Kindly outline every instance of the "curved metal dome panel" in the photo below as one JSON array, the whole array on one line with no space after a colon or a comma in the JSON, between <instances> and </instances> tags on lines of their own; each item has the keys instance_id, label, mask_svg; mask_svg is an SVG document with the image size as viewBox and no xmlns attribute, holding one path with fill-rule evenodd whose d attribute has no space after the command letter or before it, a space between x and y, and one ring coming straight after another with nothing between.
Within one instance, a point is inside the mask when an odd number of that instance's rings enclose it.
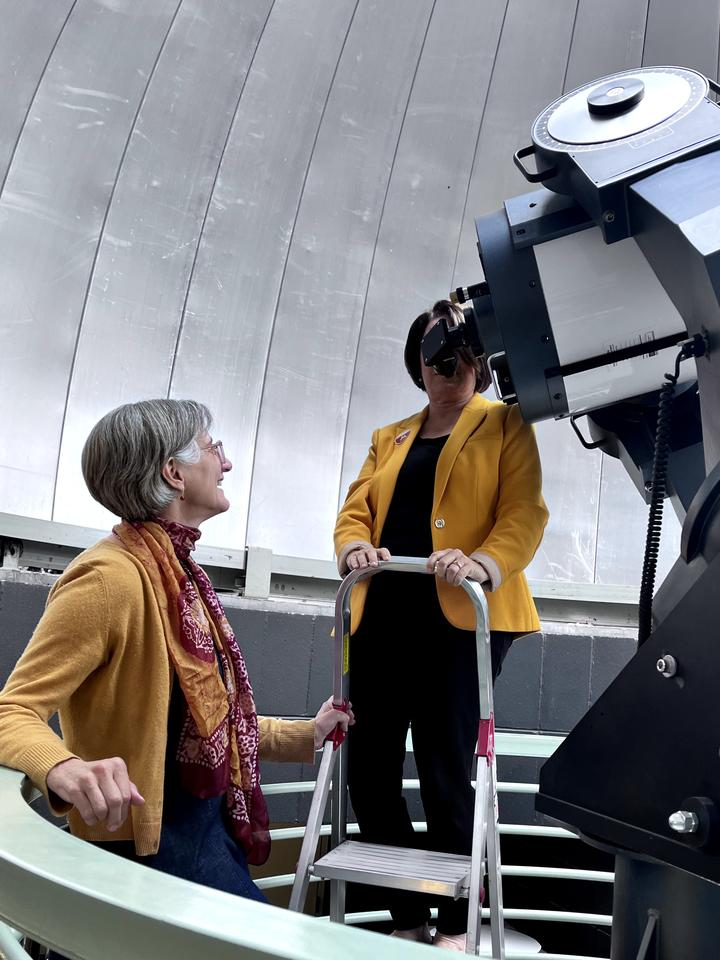
<instances>
[{"instance_id":1,"label":"curved metal dome panel","mask_svg":"<svg viewBox=\"0 0 720 960\"><path fill-rule=\"evenodd\" d=\"M433 5L429 0L397 0L392 4L360 4L350 29L318 135L294 229L277 311L259 423L247 539L252 544L274 543L278 554L329 557L327 545L331 536L352 375L364 305L387 190L415 71L423 46ZM292 474L292 496L286 478Z\"/></svg>"},{"instance_id":2,"label":"curved metal dome panel","mask_svg":"<svg viewBox=\"0 0 720 960\"><path fill-rule=\"evenodd\" d=\"M198 395L211 407L235 467L224 483L235 509L207 524L208 534L216 542L244 546L258 424L276 328L280 297L306 179L348 31L357 7L356 0L338 0L329 5L312 0L276 0L253 62L219 171L193 274L172 385L174 396ZM281 472L287 497L287 477L296 477L295 453L297 437L293 437ZM304 362L303 345L297 320L291 318L289 334L299 364ZM297 406L294 394L280 424L294 418ZM286 503L277 518L281 523L288 510ZM296 100L293 91L303 92Z\"/></svg>"},{"instance_id":3,"label":"curved metal dome panel","mask_svg":"<svg viewBox=\"0 0 720 960\"><path fill-rule=\"evenodd\" d=\"M402 370L402 345L411 319L457 284L480 280L472 219L526 188L510 161L538 111L557 96L593 77L642 64L680 63L717 76L720 10L704 0L558 0L549 5L526 0L247 0L241 4L226 0L0 0L0 337L6 417L0 423L0 511L88 526L107 526L112 520L84 491L77 460L89 425L118 403L155 395L194 396L208 403L235 467L226 484L234 510L210 523L204 540L226 547L265 546L284 554L329 560L335 510L366 452L372 427L411 413L424 401ZM531 573L538 578L623 584L637 581L637 562L624 547L624 531L644 524L643 506L609 461L581 450L562 422L538 427L552 521ZM667 557L675 551L676 530L667 539Z\"/></svg>"},{"instance_id":4,"label":"curved metal dome panel","mask_svg":"<svg viewBox=\"0 0 720 960\"><path fill-rule=\"evenodd\" d=\"M174 377L179 341L189 319L185 310L199 243L214 203L213 194L218 167L271 5L269 0L248 0L239 6L225 3L182 3L174 16L165 41L147 77L144 94L121 159L97 248L81 322L68 398L57 483L54 519L77 523L77 492L84 486L78 463L85 437L102 412L141 397L167 396L170 389L177 394ZM204 385L216 378L215 368L226 353L217 342L196 357L196 383L183 396L204 395ZM90 525L106 525L108 516L98 504L83 513Z\"/></svg>"},{"instance_id":5,"label":"curved metal dome panel","mask_svg":"<svg viewBox=\"0 0 720 960\"><path fill-rule=\"evenodd\" d=\"M0 501L6 511L49 518L52 511L60 444L65 419L67 394L75 372L75 353L88 286L102 228L112 200L115 181L145 88L178 8L178 0L158 0L151 5L76 3L60 34L36 92L16 148L0 198L0 315L9 349L2 351L6 359L5 388L15 410L3 423L3 454L0 463Z\"/></svg>"}]
</instances>

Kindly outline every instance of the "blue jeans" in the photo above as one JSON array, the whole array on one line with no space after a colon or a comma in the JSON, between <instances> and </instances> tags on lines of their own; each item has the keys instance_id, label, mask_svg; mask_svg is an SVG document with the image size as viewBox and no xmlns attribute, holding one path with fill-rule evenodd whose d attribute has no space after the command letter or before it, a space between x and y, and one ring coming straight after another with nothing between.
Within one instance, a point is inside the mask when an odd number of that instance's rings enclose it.
<instances>
[{"instance_id":1,"label":"blue jeans","mask_svg":"<svg viewBox=\"0 0 720 960\"><path fill-rule=\"evenodd\" d=\"M158 853L145 857L137 857L132 842L124 842L131 849L126 853L118 851L122 855L162 872L238 896L266 903L267 899L250 877L245 854L229 833L224 822L225 798L200 799L184 792L178 792L175 796L170 816L164 818ZM102 848L112 851L115 844L111 841L102 843Z\"/></svg>"},{"instance_id":2,"label":"blue jeans","mask_svg":"<svg viewBox=\"0 0 720 960\"><path fill-rule=\"evenodd\" d=\"M168 874L238 896L264 903L269 901L251 879L245 854L227 831L224 820L225 798L200 799L181 791L174 794L163 822L159 852L150 856L138 857L132 841L102 841L93 845L115 854ZM66 960L59 954L51 952L47 960Z\"/></svg>"}]
</instances>

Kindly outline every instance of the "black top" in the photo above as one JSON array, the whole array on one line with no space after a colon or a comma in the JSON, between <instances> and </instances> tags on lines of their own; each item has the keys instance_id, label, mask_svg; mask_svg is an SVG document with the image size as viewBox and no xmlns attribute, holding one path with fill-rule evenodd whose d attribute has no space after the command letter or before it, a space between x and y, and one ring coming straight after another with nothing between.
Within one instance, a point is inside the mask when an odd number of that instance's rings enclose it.
<instances>
[{"instance_id":1,"label":"black top","mask_svg":"<svg viewBox=\"0 0 720 960\"><path fill-rule=\"evenodd\" d=\"M418 436L413 443L399 472L391 502L381 535L380 546L388 549L393 556L428 557L433 551L431 524L435 476L438 459L448 437L424 438Z\"/></svg>"},{"instance_id":2,"label":"black top","mask_svg":"<svg viewBox=\"0 0 720 960\"><path fill-rule=\"evenodd\" d=\"M432 511L437 463L448 436L434 438L416 437L400 470L378 546L387 548L393 556L427 557L433 552L432 531ZM399 627L407 626L410 617L413 625L421 624L423 632L438 642L441 637L473 636L474 631L464 631L451 625L442 612L433 576L388 571L371 578L359 632L386 637ZM498 668L511 640L523 634L509 632L501 634L491 631L492 636L505 637L506 645L502 648Z\"/></svg>"},{"instance_id":3,"label":"black top","mask_svg":"<svg viewBox=\"0 0 720 960\"><path fill-rule=\"evenodd\" d=\"M435 476L438 458L448 438L444 436L436 438L416 438L412 445L400 470L381 535L379 546L387 548L393 556L429 557L433 550L431 524ZM376 630L375 621L379 616L381 623L385 621L390 608L406 609L409 603L421 619L429 618L444 622L435 590L431 588L434 578L393 571L371 578L362 624L371 631Z\"/></svg>"},{"instance_id":4,"label":"black top","mask_svg":"<svg viewBox=\"0 0 720 960\"><path fill-rule=\"evenodd\" d=\"M167 740L165 758L163 822L170 819L174 814L176 806L175 802L179 792L185 792L181 782L179 763L177 756L187 710L187 702L176 673L173 672L172 686L169 706ZM216 649L216 656L219 670L224 683L224 673L221 659Z\"/></svg>"}]
</instances>

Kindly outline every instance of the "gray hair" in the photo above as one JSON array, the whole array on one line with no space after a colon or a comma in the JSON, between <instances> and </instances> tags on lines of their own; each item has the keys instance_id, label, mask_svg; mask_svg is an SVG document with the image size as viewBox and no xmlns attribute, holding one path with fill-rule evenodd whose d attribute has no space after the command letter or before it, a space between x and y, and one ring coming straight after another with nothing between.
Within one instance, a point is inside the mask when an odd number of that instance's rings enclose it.
<instances>
[{"instance_id":1,"label":"gray hair","mask_svg":"<svg viewBox=\"0 0 720 960\"><path fill-rule=\"evenodd\" d=\"M178 495L162 476L162 469L171 457L183 463L197 463L202 453L197 437L209 432L212 421L210 412L203 404L190 400L155 399L122 405L106 414L93 428L82 450L82 472L91 495L109 511L124 519L138 521L150 519L160 514Z\"/></svg>"}]
</instances>

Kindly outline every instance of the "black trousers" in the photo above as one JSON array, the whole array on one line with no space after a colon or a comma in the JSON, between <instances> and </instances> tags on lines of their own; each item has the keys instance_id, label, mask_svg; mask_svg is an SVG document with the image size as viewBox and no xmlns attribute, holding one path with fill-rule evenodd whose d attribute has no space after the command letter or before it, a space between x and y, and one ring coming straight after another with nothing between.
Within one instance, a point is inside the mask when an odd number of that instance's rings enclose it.
<instances>
[{"instance_id":1,"label":"black trousers","mask_svg":"<svg viewBox=\"0 0 720 960\"><path fill-rule=\"evenodd\" d=\"M386 572L371 582L364 617L350 644L350 696L357 722L348 735L348 774L351 799L363 841L469 855L471 851L474 799L471 776L479 722L479 701L475 633L450 626L440 609L433 578ZM414 833L402 789L406 736L410 725L427 828L426 838ZM387 898L396 930L414 929L429 919L429 901L424 895L387 890ZM456 935L467 930L467 901L442 897L438 899L438 931ZM493 632L491 636L493 679L499 674L504 658L516 634Z\"/></svg>"}]
</instances>

